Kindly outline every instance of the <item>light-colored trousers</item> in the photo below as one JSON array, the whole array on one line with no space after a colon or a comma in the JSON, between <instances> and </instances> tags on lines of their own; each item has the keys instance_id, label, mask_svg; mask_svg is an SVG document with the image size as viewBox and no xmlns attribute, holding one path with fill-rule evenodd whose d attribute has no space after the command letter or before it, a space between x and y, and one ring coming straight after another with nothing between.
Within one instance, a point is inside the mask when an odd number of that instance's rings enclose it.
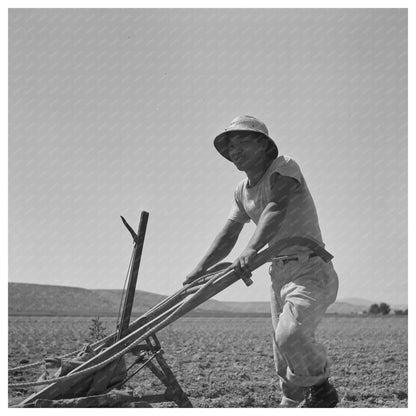
<instances>
[{"instance_id":1,"label":"light-colored trousers","mask_svg":"<svg viewBox=\"0 0 416 416\"><path fill-rule=\"evenodd\" d=\"M307 258L307 254L299 261L290 261L285 264L275 259L269 269L272 284L271 289L271 306L273 330L273 346L274 360L282 391L282 400L281 404L289 406L298 404L304 397L305 388L322 382L329 377L329 367L326 348L315 340L315 331L329 305L335 301L338 290L338 277L333 267L332 262L326 263L319 257Z\"/></svg>"}]
</instances>

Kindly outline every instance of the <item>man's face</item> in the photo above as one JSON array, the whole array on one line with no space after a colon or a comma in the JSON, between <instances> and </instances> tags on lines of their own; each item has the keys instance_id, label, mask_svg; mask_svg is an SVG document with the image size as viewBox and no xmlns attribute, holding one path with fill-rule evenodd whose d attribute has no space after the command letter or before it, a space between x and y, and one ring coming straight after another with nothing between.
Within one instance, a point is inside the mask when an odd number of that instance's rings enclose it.
<instances>
[{"instance_id":1,"label":"man's face","mask_svg":"<svg viewBox=\"0 0 416 416\"><path fill-rule=\"evenodd\" d=\"M229 155L233 163L234 163L238 170L245 171L252 170L261 165L262 165L266 157L267 140L255 134L248 132L242 132L231 136L228 145Z\"/></svg>"}]
</instances>

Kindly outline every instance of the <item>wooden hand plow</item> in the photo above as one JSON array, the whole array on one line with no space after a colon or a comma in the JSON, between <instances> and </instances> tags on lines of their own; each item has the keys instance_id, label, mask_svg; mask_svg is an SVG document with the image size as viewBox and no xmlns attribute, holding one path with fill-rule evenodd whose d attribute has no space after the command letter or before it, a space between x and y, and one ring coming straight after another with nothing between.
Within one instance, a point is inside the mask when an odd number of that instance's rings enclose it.
<instances>
[{"instance_id":1,"label":"wooden hand plow","mask_svg":"<svg viewBox=\"0 0 416 416\"><path fill-rule=\"evenodd\" d=\"M173 401L180 407L192 407L190 400L179 384L165 359L157 336L158 332L240 279L233 270L226 270L231 263L221 263L209 270L207 274L184 286L174 294L166 298L134 321L130 321L148 216L148 212L142 212L137 235L122 216L123 223L133 237L134 243L131 266L129 270L128 285L121 320L116 331L107 337L93 349L93 356L63 376L42 382L32 383L37 385L49 384L21 402L15 407L66 407L86 407L115 406L111 402L111 392L118 391L123 396L121 391L116 390L133 376L128 376L122 380L114 380L113 376L117 367L128 353L134 355L136 368L134 374L146 367L158 377L166 387L164 394L143 396L139 399L124 394L126 402L140 401L150 403L166 401ZM295 245L307 246L327 262L333 257L314 241L300 237L296 237L283 240L261 252L248 264L251 272L274 258L285 248ZM249 286L252 282L251 278L244 278L244 283Z\"/></svg>"}]
</instances>

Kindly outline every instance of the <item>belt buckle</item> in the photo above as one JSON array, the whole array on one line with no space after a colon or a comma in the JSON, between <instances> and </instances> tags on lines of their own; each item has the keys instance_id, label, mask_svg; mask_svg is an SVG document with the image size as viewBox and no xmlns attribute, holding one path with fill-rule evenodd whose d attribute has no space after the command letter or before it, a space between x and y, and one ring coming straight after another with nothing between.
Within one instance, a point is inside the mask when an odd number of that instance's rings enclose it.
<instances>
[{"instance_id":1,"label":"belt buckle","mask_svg":"<svg viewBox=\"0 0 416 416\"><path fill-rule=\"evenodd\" d=\"M272 259L272 260L276 262L278 266L280 266L281 267L286 265L289 261L289 256L279 256Z\"/></svg>"},{"instance_id":2,"label":"belt buckle","mask_svg":"<svg viewBox=\"0 0 416 416\"><path fill-rule=\"evenodd\" d=\"M289 260L289 258L290 257L286 256L282 258L281 261L283 265L284 265L288 264Z\"/></svg>"}]
</instances>

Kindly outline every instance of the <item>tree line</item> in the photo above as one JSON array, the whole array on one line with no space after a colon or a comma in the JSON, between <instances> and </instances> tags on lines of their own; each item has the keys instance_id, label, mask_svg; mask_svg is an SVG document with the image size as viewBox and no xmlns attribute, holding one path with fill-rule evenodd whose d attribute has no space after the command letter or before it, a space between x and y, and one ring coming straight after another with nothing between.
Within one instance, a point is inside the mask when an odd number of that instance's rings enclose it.
<instances>
[{"instance_id":1,"label":"tree line","mask_svg":"<svg viewBox=\"0 0 416 416\"><path fill-rule=\"evenodd\" d=\"M368 311L364 311L364 313L372 315L386 315L390 314L391 310L391 306L386 303L383 302L379 304L373 304L369 307ZM397 315L408 315L408 309L404 309L406 310L394 310L394 314Z\"/></svg>"}]
</instances>

